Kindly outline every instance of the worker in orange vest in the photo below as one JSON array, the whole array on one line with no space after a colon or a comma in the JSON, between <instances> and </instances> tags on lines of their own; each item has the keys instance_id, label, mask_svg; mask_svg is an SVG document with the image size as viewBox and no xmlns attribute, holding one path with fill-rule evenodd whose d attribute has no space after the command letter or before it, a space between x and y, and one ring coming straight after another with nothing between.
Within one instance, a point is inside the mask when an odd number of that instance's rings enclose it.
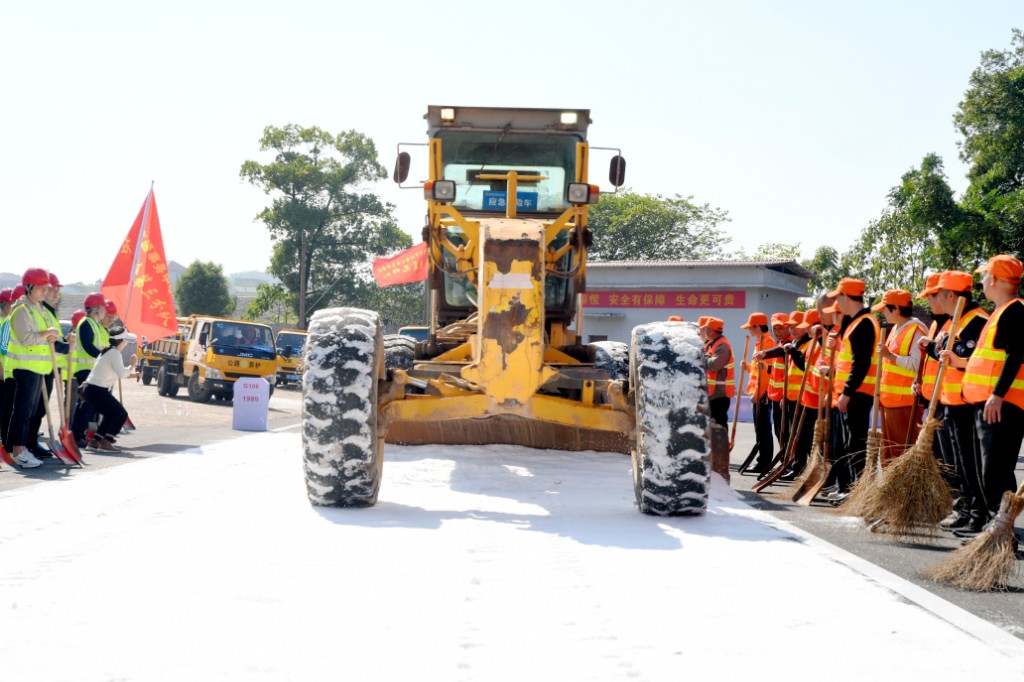
<instances>
[{"instance_id":1,"label":"worker in orange vest","mask_svg":"<svg viewBox=\"0 0 1024 682\"><path fill-rule=\"evenodd\" d=\"M924 324L912 314L912 296L908 290L894 289L884 292L881 302L872 307L873 311L882 313L890 328L887 339L877 345L882 364L881 384L879 388L879 399L882 423L881 430L880 457L883 467L900 455L916 440L917 428L911 422L915 398L912 389L921 360L921 350L918 342L926 332Z\"/></svg>"},{"instance_id":2,"label":"worker in orange vest","mask_svg":"<svg viewBox=\"0 0 1024 682\"><path fill-rule=\"evenodd\" d=\"M972 537L981 531L987 519L987 508L981 482L980 458L975 440L974 408L965 401L962 394L962 380L967 363L975 348L988 316L971 298L973 279L971 274L960 271L947 271L940 274L936 303L941 311L952 316L958 300L962 298L966 301L957 329L950 329L952 320L946 323L935 341L925 344L925 352L931 357L947 364L938 390L939 400L946 410L942 428L949 436L942 442L952 450L942 456L954 461L960 479L961 517L948 526L960 537Z\"/></svg>"},{"instance_id":3,"label":"worker in orange vest","mask_svg":"<svg viewBox=\"0 0 1024 682\"><path fill-rule=\"evenodd\" d=\"M813 442L813 436L819 402L819 394L821 379L814 368L821 358L821 344L811 335L811 330L819 325L821 319L817 310L813 309L803 313L797 318L801 321L794 327L795 346L789 351L791 366L789 375L795 379L796 388L792 395L794 402L801 406L804 414L802 425L794 426L796 441L794 452L794 458L789 470L782 476L780 480L794 480L804 470ZM799 388L804 372L808 373L803 394L799 395ZM815 341L813 354L809 355L811 341Z\"/></svg>"},{"instance_id":4,"label":"worker in orange vest","mask_svg":"<svg viewBox=\"0 0 1024 682\"><path fill-rule=\"evenodd\" d=\"M786 376L787 365L784 355L779 355L771 359L771 365L769 385L767 394L771 403L774 434L779 443L780 448L785 447L784 440L787 435L783 433L783 424L788 423L786 417L783 413L783 403L785 402ZM771 328L776 347L784 344L790 341L788 317L785 313L774 313L771 317Z\"/></svg>"},{"instance_id":5,"label":"worker in orange vest","mask_svg":"<svg viewBox=\"0 0 1024 682\"><path fill-rule=\"evenodd\" d=\"M980 334L978 345L968 361L963 382L963 395L967 402L974 406L977 441L980 450L981 482L989 520L997 514L1003 493L1016 491L1015 469L1024 434L1024 301L1018 296L1024 268L1020 260L1008 255L996 255L976 271L985 273L982 282L984 294L997 306Z\"/></svg>"},{"instance_id":6,"label":"worker in orange vest","mask_svg":"<svg viewBox=\"0 0 1024 682\"><path fill-rule=\"evenodd\" d=\"M880 336L879 323L864 302L865 283L859 279L843 278L836 289L828 293L837 299L832 309L842 315L835 346L835 374L832 378L833 433L837 436L833 442L832 468L835 472L834 489L829 491L827 499L835 505L844 500L863 471L869 425L873 403L877 360L877 347Z\"/></svg>"},{"instance_id":7,"label":"worker in orange vest","mask_svg":"<svg viewBox=\"0 0 1024 682\"><path fill-rule=\"evenodd\" d=\"M774 453L772 435L771 406L767 396L770 370L768 363L757 359L757 353L775 347L775 342L768 333L768 318L764 313L756 312L750 315L747 323L741 326L754 341L753 363L743 365L750 375L746 391L751 397L754 415L756 441L754 447L758 454L752 472L761 474L769 471Z\"/></svg>"},{"instance_id":8,"label":"worker in orange vest","mask_svg":"<svg viewBox=\"0 0 1024 682\"><path fill-rule=\"evenodd\" d=\"M724 321L715 317L707 317L705 321L704 334L707 339L706 356L706 365L711 417L724 428L728 427L728 414L731 400L735 395L734 357L731 345L724 335Z\"/></svg>"}]
</instances>

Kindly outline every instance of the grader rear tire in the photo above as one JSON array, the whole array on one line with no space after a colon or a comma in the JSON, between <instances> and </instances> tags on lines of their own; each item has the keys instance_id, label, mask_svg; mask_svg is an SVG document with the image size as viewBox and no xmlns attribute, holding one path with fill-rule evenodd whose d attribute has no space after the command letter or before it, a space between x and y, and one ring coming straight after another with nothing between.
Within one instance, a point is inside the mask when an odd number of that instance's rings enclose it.
<instances>
[{"instance_id":1,"label":"grader rear tire","mask_svg":"<svg viewBox=\"0 0 1024 682\"><path fill-rule=\"evenodd\" d=\"M609 381L627 380L629 371L629 345L621 342L603 341L589 344L594 352L594 365L596 369L604 369L608 374Z\"/></svg>"},{"instance_id":2,"label":"grader rear tire","mask_svg":"<svg viewBox=\"0 0 1024 682\"><path fill-rule=\"evenodd\" d=\"M703 348L696 325L689 323L658 322L639 326L633 329L630 359L630 378L636 409L636 445L632 453L633 478L637 504L642 513L655 515L703 515L707 507L711 462L709 406Z\"/></svg>"},{"instance_id":3,"label":"grader rear tire","mask_svg":"<svg viewBox=\"0 0 1024 682\"><path fill-rule=\"evenodd\" d=\"M305 377L302 383L302 437L307 493L312 504L323 506L356 507L372 506L377 500L382 473L383 439L378 433L378 382L383 373L384 345L378 313L352 308L318 310L311 319L307 340Z\"/></svg>"},{"instance_id":4,"label":"grader rear tire","mask_svg":"<svg viewBox=\"0 0 1024 682\"><path fill-rule=\"evenodd\" d=\"M385 360L385 367L391 369L409 369L413 367L415 359L415 348L416 340L412 337L399 334L390 334L383 337Z\"/></svg>"}]
</instances>

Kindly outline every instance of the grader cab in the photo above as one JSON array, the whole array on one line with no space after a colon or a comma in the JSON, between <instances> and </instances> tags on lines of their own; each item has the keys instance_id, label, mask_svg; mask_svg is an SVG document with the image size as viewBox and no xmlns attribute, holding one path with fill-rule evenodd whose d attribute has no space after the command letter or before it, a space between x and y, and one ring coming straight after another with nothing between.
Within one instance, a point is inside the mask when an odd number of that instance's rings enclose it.
<instances>
[{"instance_id":1,"label":"grader cab","mask_svg":"<svg viewBox=\"0 0 1024 682\"><path fill-rule=\"evenodd\" d=\"M376 312L341 307L318 311L309 324L303 402L303 441L307 488L314 505L365 506L375 504L383 474L383 443L484 445L502 443L545 449L614 451L630 455L638 509L651 514L693 514L705 511L710 464L708 402L702 344L692 323L654 322L634 328L630 344L612 342L584 343L580 295L586 290L587 250L593 239L587 226L588 206L600 200L600 187L589 182L588 110L433 107L428 107L428 169L421 187L427 201L426 241L431 314L426 339L384 334ZM609 183L618 188L624 181L625 161L617 154L610 161ZM401 150L393 179L407 184L412 156Z\"/></svg>"}]
</instances>

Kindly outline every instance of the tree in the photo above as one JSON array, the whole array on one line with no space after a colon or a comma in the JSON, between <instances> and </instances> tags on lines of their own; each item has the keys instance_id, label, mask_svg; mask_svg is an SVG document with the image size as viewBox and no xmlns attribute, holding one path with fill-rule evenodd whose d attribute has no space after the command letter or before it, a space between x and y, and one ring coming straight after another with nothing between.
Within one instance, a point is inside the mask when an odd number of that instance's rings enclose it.
<instances>
[{"instance_id":1,"label":"tree","mask_svg":"<svg viewBox=\"0 0 1024 682\"><path fill-rule=\"evenodd\" d=\"M849 276L849 272L838 251L830 246L821 246L815 252L814 256L810 259L804 261L800 264L814 274L809 284L809 290L815 297L830 290L844 277Z\"/></svg>"},{"instance_id":2,"label":"tree","mask_svg":"<svg viewBox=\"0 0 1024 682\"><path fill-rule=\"evenodd\" d=\"M972 73L967 90L954 117L955 126L964 137L960 145L960 158L971 166L968 173L970 185L964 199L964 207L972 212L972 219L964 221L965 227L971 228L963 237L968 243L978 245L983 253L1007 251L1020 255L1024 246L1024 32L1013 28L1010 50L990 50L982 53L981 63Z\"/></svg>"},{"instance_id":3,"label":"tree","mask_svg":"<svg viewBox=\"0 0 1024 682\"><path fill-rule=\"evenodd\" d=\"M389 332L395 331L402 326L425 324L425 287L423 281L400 285L396 285L384 288L378 288L373 292L369 307L380 314L382 323Z\"/></svg>"},{"instance_id":4,"label":"tree","mask_svg":"<svg viewBox=\"0 0 1024 682\"><path fill-rule=\"evenodd\" d=\"M595 237L589 254L593 259L607 261L636 260L699 260L724 258L724 246L730 241L717 226L730 219L724 210L692 203L692 197L684 198L679 195L667 199L659 195L640 195L628 189L615 194L602 196L599 203L591 209L588 224Z\"/></svg>"},{"instance_id":5,"label":"tree","mask_svg":"<svg viewBox=\"0 0 1024 682\"><path fill-rule=\"evenodd\" d=\"M742 248L738 249L734 257L741 260L753 260L757 261L776 260L798 260L800 257L800 244L770 243L764 243L759 245L751 256L748 256Z\"/></svg>"},{"instance_id":6,"label":"tree","mask_svg":"<svg viewBox=\"0 0 1024 682\"><path fill-rule=\"evenodd\" d=\"M243 316L246 319L268 323L289 325L295 317L295 309L294 298L281 283L273 284L258 284L257 289L257 294L247 307Z\"/></svg>"},{"instance_id":7,"label":"tree","mask_svg":"<svg viewBox=\"0 0 1024 682\"><path fill-rule=\"evenodd\" d=\"M275 242L271 270L297 298L299 325L303 327L316 306L310 300L323 307L339 301L348 305L357 305L370 299L372 283L369 273L370 258L411 244L411 239L395 226L391 215L392 207L381 202L377 196L360 190L361 183L379 180L386 176L372 140L355 131L343 132L335 136L316 127L303 128L293 123L280 128L268 125L260 141L260 151L275 151L274 160L265 164L250 160L243 163L240 172L242 178L274 195L273 202L256 217L268 227Z\"/></svg>"},{"instance_id":8,"label":"tree","mask_svg":"<svg viewBox=\"0 0 1024 682\"><path fill-rule=\"evenodd\" d=\"M221 266L211 262L205 263L195 260L179 278L175 290L175 299L180 313L185 316L195 314L233 317L237 302L236 298L230 295L227 280L223 273Z\"/></svg>"}]
</instances>

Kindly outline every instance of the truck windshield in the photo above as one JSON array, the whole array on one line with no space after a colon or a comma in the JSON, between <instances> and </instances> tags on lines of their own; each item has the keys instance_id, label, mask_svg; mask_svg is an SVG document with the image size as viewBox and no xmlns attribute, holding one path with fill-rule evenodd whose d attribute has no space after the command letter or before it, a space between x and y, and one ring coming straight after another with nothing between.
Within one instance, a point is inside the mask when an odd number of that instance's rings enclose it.
<instances>
[{"instance_id":1,"label":"truck windshield","mask_svg":"<svg viewBox=\"0 0 1024 682\"><path fill-rule=\"evenodd\" d=\"M273 349L274 345L270 328L265 326L235 322L226 322L218 321L213 323L212 338L212 344L217 345L240 346L258 346Z\"/></svg>"},{"instance_id":2,"label":"truck windshield","mask_svg":"<svg viewBox=\"0 0 1024 682\"><path fill-rule=\"evenodd\" d=\"M438 134L442 138L443 178L456 181L456 199L453 206L468 211L492 211L504 213L506 209L507 181L480 178L481 175L502 174L514 169L520 176L542 176L542 181L519 180L517 195L517 212L559 213L569 207L566 198L567 184L575 179L576 145L581 139L575 135L557 134L537 134L444 130Z\"/></svg>"},{"instance_id":3,"label":"truck windshield","mask_svg":"<svg viewBox=\"0 0 1024 682\"><path fill-rule=\"evenodd\" d=\"M283 354L288 346L292 348L292 356L301 356L303 351L304 346L306 339L306 335L287 332L280 332L277 337L277 350L279 354Z\"/></svg>"}]
</instances>

